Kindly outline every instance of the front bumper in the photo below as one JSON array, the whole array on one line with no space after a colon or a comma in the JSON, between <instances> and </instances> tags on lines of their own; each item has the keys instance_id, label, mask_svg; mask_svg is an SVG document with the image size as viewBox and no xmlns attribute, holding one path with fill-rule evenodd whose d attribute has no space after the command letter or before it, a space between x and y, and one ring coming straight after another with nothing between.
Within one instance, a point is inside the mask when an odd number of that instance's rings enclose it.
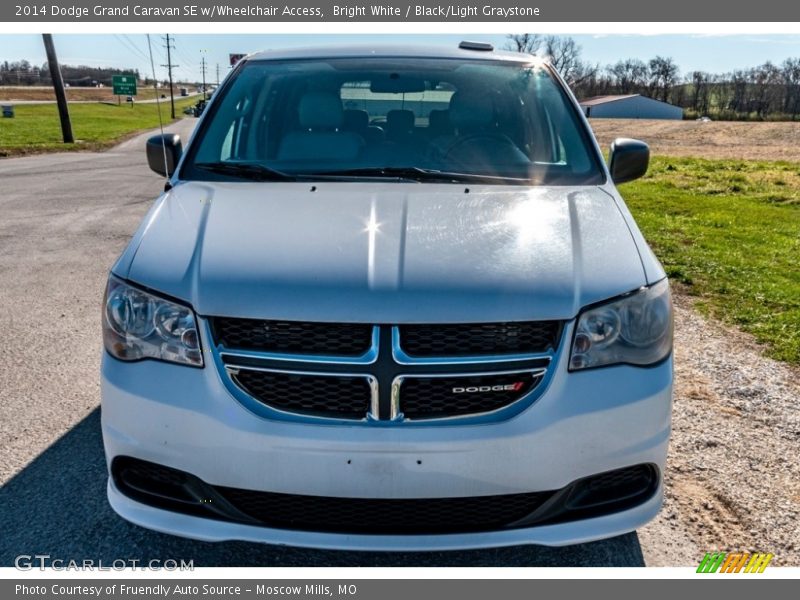
<instances>
[{"instance_id":1,"label":"front bumper","mask_svg":"<svg viewBox=\"0 0 800 600\"><path fill-rule=\"evenodd\" d=\"M628 533L647 523L657 515L662 506L663 492L661 485L650 500L632 509L601 517L527 528L475 533L427 535L382 535L326 533L278 529L214 520L162 510L134 501L120 492L109 479L108 488L108 499L115 512L132 523L157 531L203 541L221 542L226 541L244 541L323 549L361 551L442 551L536 544L550 546L563 546L594 541Z\"/></svg>"},{"instance_id":2,"label":"front bumper","mask_svg":"<svg viewBox=\"0 0 800 600\"><path fill-rule=\"evenodd\" d=\"M577 479L631 465L651 463L663 472L670 430L672 358L650 368L619 366L568 374L563 356L553 366L554 374L542 396L522 413L505 421L460 426L428 427L311 424L273 421L252 414L231 396L213 365L197 370L158 362L122 363L104 355L102 371L103 431L107 458L130 456L186 471L213 485L290 494L352 498L442 498L511 494L560 489ZM655 517L662 503L661 487L644 503L611 515L528 528L440 535L360 535L277 529L189 516L145 505L124 495L110 481L108 491L111 506L126 519L151 529L203 540L242 540L326 548L384 550L437 550L524 544L567 545L630 532Z\"/></svg>"}]
</instances>

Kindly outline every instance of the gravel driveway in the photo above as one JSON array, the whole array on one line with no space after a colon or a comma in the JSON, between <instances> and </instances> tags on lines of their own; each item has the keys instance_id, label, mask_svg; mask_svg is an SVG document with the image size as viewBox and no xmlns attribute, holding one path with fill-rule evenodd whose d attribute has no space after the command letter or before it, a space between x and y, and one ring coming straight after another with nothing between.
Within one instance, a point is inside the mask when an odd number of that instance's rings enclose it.
<instances>
[{"instance_id":1,"label":"gravel driveway","mask_svg":"<svg viewBox=\"0 0 800 600\"><path fill-rule=\"evenodd\" d=\"M800 566L800 383L800 370L765 357L750 336L705 319L693 309L691 296L675 294L676 312L676 379L673 432L668 463L666 500L664 508L655 521L638 531L647 565L673 566L695 562L707 551L761 551L775 554L772 565Z\"/></svg>"}]
</instances>

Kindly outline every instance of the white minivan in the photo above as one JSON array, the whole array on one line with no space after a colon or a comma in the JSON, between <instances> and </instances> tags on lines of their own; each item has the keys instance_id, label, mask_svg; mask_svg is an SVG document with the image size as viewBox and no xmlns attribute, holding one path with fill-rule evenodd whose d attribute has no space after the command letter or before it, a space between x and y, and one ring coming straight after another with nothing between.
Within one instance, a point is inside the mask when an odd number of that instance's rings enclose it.
<instances>
[{"instance_id":1,"label":"white minivan","mask_svg":"<svg viewBox=\"0 0 800 600\"><path fill-rule=\"evenodd\" d=\"M457 48L362 47L293 49L252 55L239 62L214 95L185 151L176 135L155 136L147 144L150 167L170 179L110 274L103 308L102 425L109 472L108 497L116 513L150 529L203 540L244 540L315 547L386 550L433 550L527 544L568 545L630 532L652 519L661 508L663 473L670 431L672 386L672 308L666 274L647 245L614 185L644 175L650 155L645 143L617 139L607 166L575 99L551 66L531 56L494 51L489 45L465 42Z\"/></svg>"}]
</instances>

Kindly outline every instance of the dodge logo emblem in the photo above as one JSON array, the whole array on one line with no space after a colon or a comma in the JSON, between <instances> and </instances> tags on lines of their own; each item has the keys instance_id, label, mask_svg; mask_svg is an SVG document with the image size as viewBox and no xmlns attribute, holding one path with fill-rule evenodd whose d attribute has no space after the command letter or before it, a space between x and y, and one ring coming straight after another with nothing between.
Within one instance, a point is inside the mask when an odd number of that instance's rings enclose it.
<instances>
[{"instance_id":1,"label":"dodge logo emblem","mask_svg":"<svg viewBox=\"0 0 800 600\"><path fill-rule=\"evenodd\" d=\"M514 391L519 391L525 386L524 382L514 382L516 383L487 386L476 386L456 387L452 388L452 393L456 394L467 393L482 393L491 392Z\"/></svg>"}]
</instances>

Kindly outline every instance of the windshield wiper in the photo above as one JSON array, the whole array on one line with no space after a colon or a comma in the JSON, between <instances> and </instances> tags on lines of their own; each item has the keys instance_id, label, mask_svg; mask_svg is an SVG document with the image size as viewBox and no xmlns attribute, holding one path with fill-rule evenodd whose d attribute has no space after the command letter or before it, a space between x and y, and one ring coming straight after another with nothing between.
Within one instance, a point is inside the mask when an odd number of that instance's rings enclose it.
<instances>
[{"instance_id":1,"label":"windshield wiper","mask_svg":"<svg viewBox=\"0 0 800 600\"><path fill-rule=\"evenodd\" d=\"M444 171L414 167L363 167L310 173L303 173L304 177L347 178L367 177L394 178L422 182L491 182L495 183L504 182L511 182L516 183L527 182L529 178L520 178Z\"/></svg>"},{"instance_id":2,"label":"windshield wiper","mask_svg":"<svg viewBox=\"0 0 800 600\"><path fill-rule=\"evenodd\" d=\"M222 162L195 163L195 167L201 169L225 175L229 175L259 181L296 181L297 177L284 172L267 167L259 163L231 162Z\"/></svg>"},{"instance_id":3,"label":"windshield wiper","mask_svg":"<svg viewBox=\"0 0 800 600\"><path fill-rule=\"evenodd\" d=\"M257 181L337 180L365 178L387 178L419 182L442 182L455 183L459 182L490 183L527 183L529 178L520 178L444 171L414 167L364 167L316 172L288 173L267 167L260 163L238 162L221 162L195 163L197 168L221 174L244 178Z\"/></svg>"}]
</instances>

